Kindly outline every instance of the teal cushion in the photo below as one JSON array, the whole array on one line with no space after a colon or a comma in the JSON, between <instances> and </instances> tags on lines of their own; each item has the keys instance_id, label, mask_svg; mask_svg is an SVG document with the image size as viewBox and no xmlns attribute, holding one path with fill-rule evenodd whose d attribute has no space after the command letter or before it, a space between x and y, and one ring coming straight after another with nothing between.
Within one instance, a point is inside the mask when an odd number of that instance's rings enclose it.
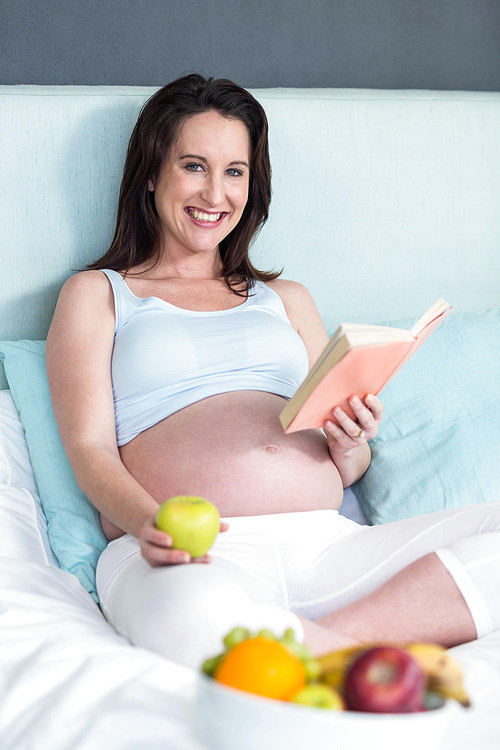
<instances>
[{"instance_id":1,"label":"teal cushion","mask_svg":"<svg viewBox=\"0 0 500 750\"><path fill-rule=\"evenodd\" d=\"M0 341L0 358L3 362L7 380L23 426L41 502L46 517L49 541L54 554L60 568L75 575L96 601L95 570L99 556L107 543L101 528L98 513L78 487L71 467L61 442L52 407L45 365L45 341Z\"/></svg>"},{"instance_id":2,"label":"teal cushion","mask_svg":"<svg viewBox=\"0 0 500 750\"><path fill-rule=\"evenodd\" d=\"M371 442L372 460L370 468L353 489L369 522L377 524L464 505L490 501L500 501L500 337L500 310L494 309L476 313L451 313L383 391L381 397L385 407L384 418L376 438Z\"/></svg>"}]
</instances>

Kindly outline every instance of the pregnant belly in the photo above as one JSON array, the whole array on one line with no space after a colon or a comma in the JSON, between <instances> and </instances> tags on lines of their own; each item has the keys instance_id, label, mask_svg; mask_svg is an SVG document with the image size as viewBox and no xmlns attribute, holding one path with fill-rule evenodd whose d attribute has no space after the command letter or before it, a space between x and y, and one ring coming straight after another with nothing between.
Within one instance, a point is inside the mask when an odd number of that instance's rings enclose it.
<instances>
[{"instance_id":1,"label":"pregnant belly","mask_svg":"<svg viewBox=\"0 0 500 750\"><path fill-rule=\"evenodd\" d=\"M285 435L279 421L279 414L285 402L281 397L263 392L245 391L222 394L205 399L178 412L142 433L120 449L122 461L134 477L160 502L173 495L188 494L204 496L215 504L223 517L297 511L340 507L343 491L340 476L329 456L325 438L318 429Z\"/></svg>"}]
</instances>

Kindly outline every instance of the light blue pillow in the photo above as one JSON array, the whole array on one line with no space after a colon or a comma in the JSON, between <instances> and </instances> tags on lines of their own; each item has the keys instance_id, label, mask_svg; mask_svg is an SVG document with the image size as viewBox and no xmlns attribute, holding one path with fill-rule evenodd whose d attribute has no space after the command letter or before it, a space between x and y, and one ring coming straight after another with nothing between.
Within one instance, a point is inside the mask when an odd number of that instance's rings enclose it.
<instances>
[{"instance_id":1,"label":"light blue pillow","mask_svg":"<svg viewBox=\"0 0 500 750\"><path fill-rule=\"evenodd\" d=\"M7 380L23 426L42 505L47 521L49 542L60 568L75 575L96 601L95 570L99 556L107 543L100 524L98 513L78 487L70 464L61 442L52 407L45 365L45 341L0 341L0 358L3 362Z\"/></svg>"},{"instance_id":2,"label":"light blue pillow","mask_svg":"<svg viewBox=\"0 0 500 750\"><path fill-rule=\"evenodd\" d=\"M369 523L378 524L464 505L490 501L500 502L500 328L500 309L474 313L451 313L381 393L385 408L384 417L377 437L371 442L372 460L370 468L353 489Z\"/></svg>"}]
</instances>

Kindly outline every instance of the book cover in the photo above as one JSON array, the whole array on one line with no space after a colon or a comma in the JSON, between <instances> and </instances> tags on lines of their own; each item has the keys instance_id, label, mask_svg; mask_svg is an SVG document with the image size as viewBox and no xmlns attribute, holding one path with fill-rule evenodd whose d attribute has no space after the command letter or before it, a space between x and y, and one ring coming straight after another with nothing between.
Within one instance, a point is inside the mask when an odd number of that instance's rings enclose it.
<instances>
[{"instance_id":1,"label":"book cover","mask_svg":"<svg viewBox=\"0 0 500 750\"><path fill-rule=\"evenodd\" d=\"M280 422L287 433L304 429L321 428L326 420L331 418L331 410L337 405L343 408L349 416L354 417L346 399L355 394L363 397L369 393L377 395L443 320L452 308L445 300L439 298L409 330L381 326L357 324L342 324L332 337L307 376L280 414Z\"/></svg>"}]
</instances>

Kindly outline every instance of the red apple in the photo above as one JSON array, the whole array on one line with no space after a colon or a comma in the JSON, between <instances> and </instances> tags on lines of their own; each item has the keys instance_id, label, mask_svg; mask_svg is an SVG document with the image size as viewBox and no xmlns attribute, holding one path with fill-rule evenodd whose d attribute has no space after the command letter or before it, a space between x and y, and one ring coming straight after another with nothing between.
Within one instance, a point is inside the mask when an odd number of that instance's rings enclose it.
<instances>
[{"instance_id":1,"label":"red apple","mask_svg":"<svg viewBox=\"0 0 500 750\"><path fill-rule=\"evenodd\" d=\"M417 661L405 651L395 647L381 646L369 649L357 658L348 670L345 680L345 697L349 709L367 712L396 713L409 713L423 710L426 682L424 673Z\"/></svg>"}]
</instances>

